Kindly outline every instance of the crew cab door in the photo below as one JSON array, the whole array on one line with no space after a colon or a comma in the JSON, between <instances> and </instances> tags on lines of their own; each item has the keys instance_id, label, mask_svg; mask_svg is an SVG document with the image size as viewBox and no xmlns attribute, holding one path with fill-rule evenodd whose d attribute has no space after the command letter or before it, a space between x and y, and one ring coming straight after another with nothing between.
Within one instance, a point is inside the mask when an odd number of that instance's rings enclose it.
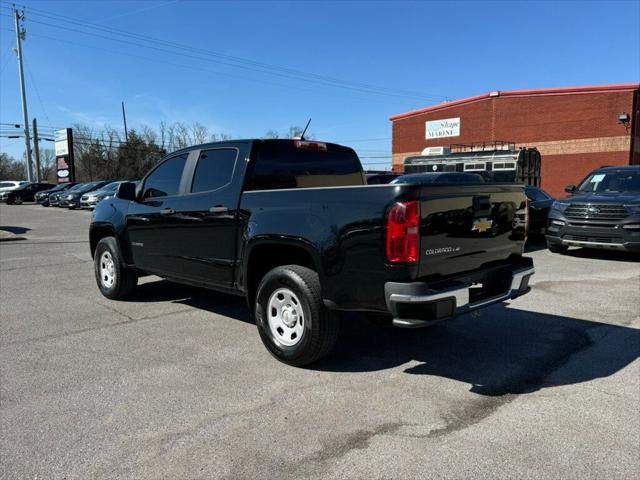
<instances>
[{"instance_id":1,"label":"crew cab door","mask_svg":"<svg viewBox=\"0 0 640 480\"><path fill-rule=\"evenodd\" d=\"M180 254L181 239L178 231L181 221L177 215L182 200L183 176L188 157L187 152L167 158L154 168L141 182L138 201L131 203L126 216L126 225L134 263L139 268L148 272L169 276L182 276L182 261Z\"/></svg>"},{"instance_id":2,"label":"crew cab door","mask_svg":"<svg viewBox=\"0 0 640 480\"><path fill-rule=\"evenodd\" d=\"M181 239L184 264L184 277L198 283L227 288L232 286L236 254L236 241L238 208L246 164L248 144L238 143L225 144L198 151L197 158L190 159L189 172L187 176L186 192L178 214L182 220Z\"/></svg>"}]
</instances>

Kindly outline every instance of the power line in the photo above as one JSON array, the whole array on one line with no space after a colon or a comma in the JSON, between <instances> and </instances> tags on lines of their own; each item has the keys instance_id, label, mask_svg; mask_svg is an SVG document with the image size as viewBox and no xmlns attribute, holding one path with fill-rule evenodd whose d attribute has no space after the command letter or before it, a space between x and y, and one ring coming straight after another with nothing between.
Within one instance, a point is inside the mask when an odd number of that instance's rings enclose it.
<instances>
[{"instance_id":1,"label":"power line","mask_svg":"<svg viewBox=\"0 0 640 480\"><path fill-rule=\"evenodd\" d=\"M85 28L91 27L92 31L85 31L37 20L31 20L32 22L96 37L165 52L170 54L184 56L200 60L209 61L236 68L241 68L256 72L309 82L331 87L342 88L373 94L405 97L427 99L425 98L440 99L447 98L443 95L430 95L422 93L377 86L358 82L353 82L307 72L290 68L223 54L213 51L172 42L144 35L132 33L124 30L115 29L85 22L66 16L60 15L34 8L29 8L29 12L37 16L58 21L62 19L68 23ZM149 43L151 45L147 45L120 38L114 38L96 33L95 30L112 35L116 35ZM170 50L152 45L160 45L174 49ZM174 51L174 50L198 54L191 55ZM203 55L214 58L202 58Z\"/></svg>"},{"instance_id":2,"label":"power line","mask_svg":"<svg viewBox=\"0 0 640 480\"><path fill-rule=\"evenodd\" d=\"M122 17L127 16L146 11L162 7L171 4L176 3L180 0L170 0L160 4L156 4L151 6L138 9L102 19L99 20L100 23Z\"/></svg>"},{"instance_id":3,"label":"power line","mask_svg":"<svg viewBox=\"0 0 640 480\"><path fill-rule=\"evenodd\" d=\"M27 71L28 73L35 90L37 98L44 114L44 115L48 122L50 122L50 119L48 115L45 107L43 103L36 83L33 75L29 66L28 64L27 67Z\"/></svg>"},{"instance_id":4,"label":"power line","mask_svg":"<svg viewBox=\"0 0 640 480\"><path fill-rule=\"evenodd\" d=\"M0 69L0 75L1 75L9 61L11 57L11 53L13 49L13 48L10 44L9 47L3 55L2 57Z\"/></svg>"},{"instance_id":5,"label":"power line","mask_svg":"<svg viewBox=\"0 0 640 480\"><path fill-rule=\"evenodd\" d=\"M406 94L423 98L428 97L442 99L448 98L443 95L430 95L423 92L418 92L399 89L392 89L359 82L353 82L322 75L316 74L281 66L221 53L206 49L191 46L153 37L146 35L134 33L124 30L106 27L70 17L57 14L43 10L30 8L30 10L35 10L37 15L52 19L57 17L66 19L70 23L84 27L89 26L93 28L97 28L109 33L113 33L148 42L163 45L194 52L198 52L218 58L234 61L240 63L272 69L285 71L289 73L304 75L335 82L355 85L362 87L382 90L386 91ZM6 1L2 3L10 3Z\"/></svg>"},{"instance_id":6,"label":"power line","mask_svg":"<svg viewBox=\"0 0 640 480\"><path fill-rule=\"evenodd\" d=\"M232 78L238 78L247 81L257 83L264 85L269 85L284 88L288 90L306 90L306 87L296 87L291 85L262 80L256 78L252 78L227 72L223 72L190 65L172 62L168 61L120 51L100 47L93 45L88 45L83 43L75 42L48 35L44 35L35 33L30 33L30 37L36 37L76 46L102 51L116 55L125 56L176 67L184 68L216 75L220 75ZM366 98L364 97L357 97L351 96L347 98ZM1 27L0 30L8 30ZM338 96L340 99L345 97ZM6 16L1 13L0 16Z\"/></svg>"}]
</instances>

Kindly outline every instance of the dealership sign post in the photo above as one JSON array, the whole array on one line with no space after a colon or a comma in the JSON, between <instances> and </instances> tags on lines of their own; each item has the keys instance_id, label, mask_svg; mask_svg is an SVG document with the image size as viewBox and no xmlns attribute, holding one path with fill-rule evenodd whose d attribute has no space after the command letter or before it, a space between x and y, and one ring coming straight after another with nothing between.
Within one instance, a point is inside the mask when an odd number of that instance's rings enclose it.
<instances>
[{"instance_id":1,"label":"dealership sign post","mask_svg":"<svg viewBox=\"0 0 640 480\"><path fill-rule=\"evenodd\" d=\"M55 149L56 159L57 181L59 184L64 183L75 182L75 170L73 148L73 137L71 128L64 129L55 131Z\"/></svg>"},{"instance_id":2,"label":"dealership sign post","mask_svg":"<svg viewBox=\"0 0 640 480\"><path fill-rule=\"evenodd\" d=\"M460 135L460 130L461 122L459 117L455 118L451 118L426 122L426 132L425 139L435 139L449 137L455 137Z\"/></svg>"}]
</instances>

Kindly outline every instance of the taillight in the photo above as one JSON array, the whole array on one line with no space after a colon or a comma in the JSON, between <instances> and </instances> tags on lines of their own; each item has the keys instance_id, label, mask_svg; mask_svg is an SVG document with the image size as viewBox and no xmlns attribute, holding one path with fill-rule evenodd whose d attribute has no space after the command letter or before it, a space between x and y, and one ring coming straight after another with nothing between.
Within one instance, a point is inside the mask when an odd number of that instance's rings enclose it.
<instances>
[{"instance_id":1,"label":"taillight","mask_svg":"<svg viewBox=\"0 0 640 480\"><path fill-rule=\"evenodd\" d=\"M392 263L417 263L419 258L419 228L420 214L418 201L411 201L407 202L399 202L393 205L388 213L387 222L387 228L386 251L388 261Z\"/></svg>"}]
</instances>

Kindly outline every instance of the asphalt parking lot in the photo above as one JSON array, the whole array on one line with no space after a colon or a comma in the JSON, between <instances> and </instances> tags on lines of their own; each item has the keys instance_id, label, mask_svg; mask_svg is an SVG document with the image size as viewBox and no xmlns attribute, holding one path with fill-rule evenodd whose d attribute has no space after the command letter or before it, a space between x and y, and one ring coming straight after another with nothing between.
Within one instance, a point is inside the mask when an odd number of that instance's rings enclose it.
<instances>
[{"instance_id":1,"label":"asphalt parking lot","mask_svg":"<svg viewBox=\"0 0 640 480\"><path fill-rule=\"evenodd\" d=\"M529 296L423 330L407 331L373 326L355 314L344 319L338 349L312 369L294 369L272 359L261 343L245 304L235 297L174 285L154 277L144 279L134 300L118 303L101 297L95 285L87 239L90 213L29 205L0 207L0 291L1 295L0 398L0 478L356 478L639 478L640 470L640 266L636 257L578 250L564 257L539 248L531 250L537 269Z\"/></svg>"}]
</instances>

